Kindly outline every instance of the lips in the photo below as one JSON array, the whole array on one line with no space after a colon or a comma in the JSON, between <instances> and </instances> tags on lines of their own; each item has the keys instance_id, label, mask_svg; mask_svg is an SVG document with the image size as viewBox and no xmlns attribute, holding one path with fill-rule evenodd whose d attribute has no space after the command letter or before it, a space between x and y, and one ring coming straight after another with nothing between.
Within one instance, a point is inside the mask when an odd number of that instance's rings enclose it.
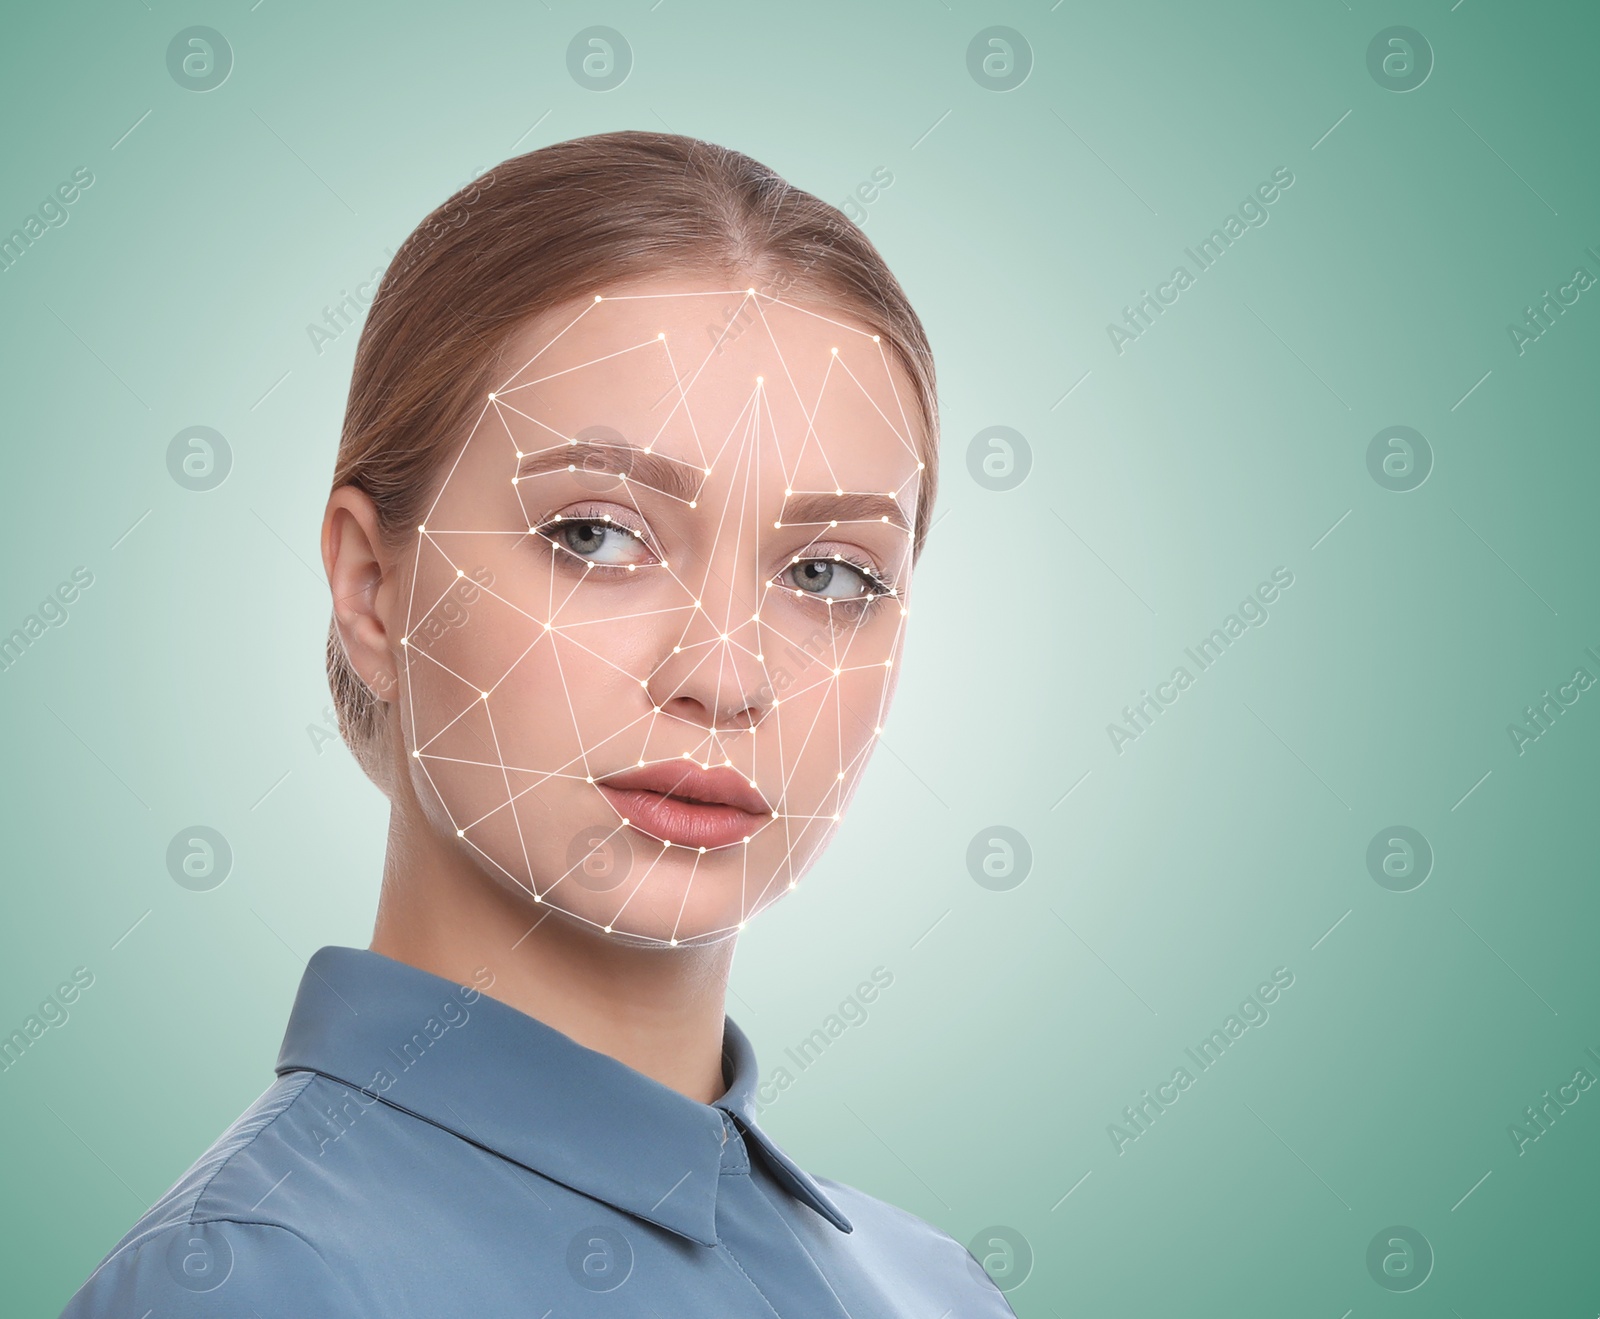
<instances>
[{"instance_id":1,"label":"lips","mask_svg":"<svg viewBox=\"0 0 1600 1319\"><path fill-rule=\"evenodd\" d=\"M743 775L729 767L705 769L687 760L640 767L607 777L596 785L623 818L649 835L679 846L706 850L740 843L772 818L771 807Z\"/></svg>"}]
</instances>

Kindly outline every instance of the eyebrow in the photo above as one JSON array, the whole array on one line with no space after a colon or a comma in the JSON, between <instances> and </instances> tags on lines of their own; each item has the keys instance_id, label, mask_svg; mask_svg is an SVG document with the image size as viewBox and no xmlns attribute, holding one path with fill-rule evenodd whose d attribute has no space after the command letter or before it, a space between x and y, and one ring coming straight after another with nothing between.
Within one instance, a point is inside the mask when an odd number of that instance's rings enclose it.
<instances>
[{"instance_id":1,"label":"eyebrow","mask_svg":"<svg viewBox=\"0 0 1600 1319\"><path fill-rule=\"evenodd\" d=\"M845 491L841 492L801 492L790 495L786 500L780 520L784 525L806 525L831 523L886 522L905 532L911 529L901 505L891 496L882 493Z\"/></svg>"},{"instance_id":2,"label":"eyebrow","mask_svg":"<svg viewBox=\"0 0 1600 1319\"><path fill-rule=\"evenodd\" d=\"M687 504L697 499L706 475L702 469L630 444L611 444L588 440L577 440L521 455L516 472L517 480L554 471L578 470L610 472L629 483L642 484Z\"/></svg>"},{"instance_id":3,"label":"eyebrow","mask_svg":"<svg viewBox=\"0 0 1600 1319\"><path fill-rule=\"evenodd\" d=\"M522 455L515 474L518 480L546 473L576 469L612 472L628 482L642 484L686 504L696 502L706 476L702 468L633 445L577 440ZM778 521L785 525L826 525L830 523L884 522L908 532L912 529L899 502L888 494L875 492L803 491L788 495Z\"/></svg>"}]
</instances>

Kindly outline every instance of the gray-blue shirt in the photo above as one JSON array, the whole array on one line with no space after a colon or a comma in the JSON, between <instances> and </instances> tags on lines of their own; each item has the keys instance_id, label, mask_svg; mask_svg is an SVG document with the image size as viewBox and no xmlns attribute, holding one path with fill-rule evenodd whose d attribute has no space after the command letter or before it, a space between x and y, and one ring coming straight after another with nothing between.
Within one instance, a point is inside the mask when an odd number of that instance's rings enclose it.
<instances>
[{"instance_id":1,"label":"gray-blue shirt","mask_svg":"<svg viewBox=\"0 0 1600 1319\"><path fill-rule=\"evenodd\" d=\"M750 1041L730 1017L724 1020L724 1097L703 1105L493 997L369 950L327 946L313 955L300 984L272 1084L118 1243L66 1306L62 1319L172 1319L202 1315L276 1319L608 1316L797 1319L1002 1319L1014 1315L1000 1291L961 1243L916 1216L840 1183L804 1173L755 1123L757 1063Z\"/></svg>"}]
</instances>

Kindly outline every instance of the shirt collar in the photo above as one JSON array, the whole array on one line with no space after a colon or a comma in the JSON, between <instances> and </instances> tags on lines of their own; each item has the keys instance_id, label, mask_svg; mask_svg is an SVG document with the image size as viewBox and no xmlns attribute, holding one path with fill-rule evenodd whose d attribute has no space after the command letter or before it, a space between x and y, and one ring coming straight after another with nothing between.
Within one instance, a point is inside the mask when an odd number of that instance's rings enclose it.
<instances>
[{"instance_id":1,"label":"shirt collar","mask_svg":"<svg viewBox=\"0 0 1600 1319\"><path fill-rule=\"evenodd\" d=\"M327 946L313 954L302 977L275 1070L279 1074L306 1069L378 1097L469 1142L706 1246L716 1245L715 1207L722 1163L725 1111L760 1148L776 1181L839 1229L850 1233L852 1225L812 1178L787 1156L755 1122L756 1054L746 1034L725 1015L723 1050L727 1092L710 1105L700 1103L501 1001L370 949Z\"/></svg>"}]
</instances>

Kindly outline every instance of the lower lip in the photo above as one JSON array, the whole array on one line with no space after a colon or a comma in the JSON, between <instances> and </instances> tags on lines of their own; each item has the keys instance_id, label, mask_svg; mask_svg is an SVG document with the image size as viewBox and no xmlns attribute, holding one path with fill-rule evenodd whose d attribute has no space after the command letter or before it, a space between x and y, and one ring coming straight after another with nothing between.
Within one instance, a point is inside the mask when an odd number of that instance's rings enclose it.
<instances>
[{"instance_id":1,"label":"lower lip","mask_svg":"<svg viewBox=\"0 0 1600 1319\"><path fill-rule=\"evenodd\" d=\"M646 790L617 788L604 784L596 784L608 800L629 823L653 837L682 847L712 849L743 842L767 821L768 816L756 815L727 804L695 804Z\"/></svg>"}]
</instances>

